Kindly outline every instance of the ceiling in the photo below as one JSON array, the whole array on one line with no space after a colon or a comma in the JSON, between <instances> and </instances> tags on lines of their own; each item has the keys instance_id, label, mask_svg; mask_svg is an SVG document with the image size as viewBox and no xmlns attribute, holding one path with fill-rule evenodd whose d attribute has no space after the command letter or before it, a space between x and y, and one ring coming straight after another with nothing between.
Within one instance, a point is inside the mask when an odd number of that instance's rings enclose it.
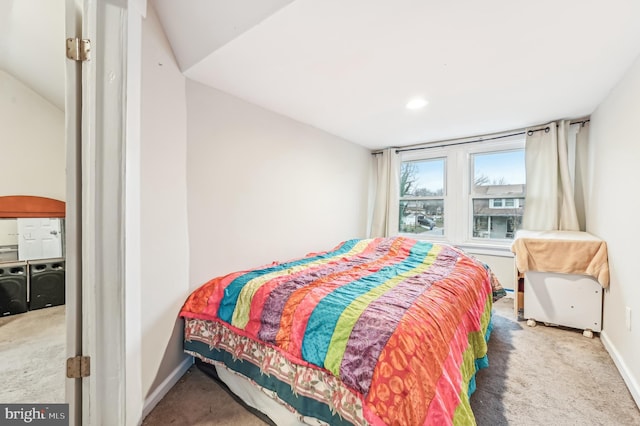
<instances>
[{"instance_id":1,"label":"ceiling","mask_svg":"<svg viewBox=\"0 0 640 426\"><path fill-rule=\"evenodd\" d=\"M152 0L179 64L187 77L278 113L373 149L389 146L400 146L512 130L561 118L574 118L590 115L640 54L640 0L586 1L582 0L542 1L504 0L438 2L427 0L205 0ZM0 0L0 67L25 83L60 108L64 108L64 0ZM421 110L407 110L404 104L415 97L424 97L430 103Z\"/></svg>"},{"instance_id":2,"label":"ceiling","mask_svg":"<svg viewBox=\"0 0 640 426\"><path fill-rule=\"evenodd\" d=\"M64 109L65 71L65 0L0 0L0 70L4 70L25 84L60 109Z\"/></svg>"},{"instance_id":3,"label":"ceiling","mask_svg":"<svg viewBox=\"0 0 640 426\"><path fill-rule=\"evenodd\" d=\"M640 0L585 1L581 0L489 0L485 1L351 0L191 0L183 3L172 0L152 0L181 68L185 76L281 114L373 149L389 146L398 146L519 129L557 119L581 117L592 113L640 54ZM404 105L414 97L424 97L430 103L421 110L407 110Z\"/></svg>"}]
</instances>

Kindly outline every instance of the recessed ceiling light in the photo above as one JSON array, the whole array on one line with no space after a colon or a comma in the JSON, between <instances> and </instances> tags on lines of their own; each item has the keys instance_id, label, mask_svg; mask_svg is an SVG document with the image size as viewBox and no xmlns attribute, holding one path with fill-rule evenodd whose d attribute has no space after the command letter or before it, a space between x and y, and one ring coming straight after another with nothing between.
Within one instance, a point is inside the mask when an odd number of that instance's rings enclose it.
<instances>
[{"instance_id":1,"label":"recessed ceiling light","mask_svg":"<svg viewBox=\"0 0 640 426\"><path fill-rule=\"evenodd\" d=\"M422 98L416 98L411 100L406 104L406 108L409 109L416 110L414 109L419 109L425 107L428 103L428 101Z\"/></svg>"}]
</instances>

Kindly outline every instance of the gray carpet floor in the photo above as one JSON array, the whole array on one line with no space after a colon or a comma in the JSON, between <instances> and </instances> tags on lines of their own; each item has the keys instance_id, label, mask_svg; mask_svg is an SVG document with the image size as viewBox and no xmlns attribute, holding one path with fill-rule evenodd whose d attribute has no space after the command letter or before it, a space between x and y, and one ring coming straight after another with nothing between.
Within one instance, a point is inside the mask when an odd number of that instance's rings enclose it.
<instances>
[{"instance_id":1,"label":"gray carpet floor","mask_svg":"<svg viewBox=\"0 0 640 426\"><path fill-rule=\"evenodd\" d=\"M584 338L579 330L543 326L527 327L525 322L517 322L513 315L513 299L501 299L494 306L494 327L489 344L489 367L477 373L477 390L470 400L479 426L514 425L530 426L547 425L614 425L627 426L640 425L640 413L620 375L598 337L592 339ZM221 387L193 366L168 393L143 422L147 426L176 425L263 425L264 423L247 411L230 397Z\"/></svg>"},{"instance_id":2,"label":"gray carpet floor","mask_svg":"<svg viewBox=\"0 0 640 426\"><path fill-rule=\"evenodd\" d=\"M65 399L65 305L40 309L0 318L0 403L63 403Z\"/></svg>"},{"instance_id":3,"label":"gray carpet floor","mask_svg":"<svg viewBox=\"0 0 640 426\"><path fill-rule=\"evenodd\" d=\"M493 317L494 329L489 342L489 368L479 371L477 375L477 389L470 400L478 425L640 425L640 412L611 358L598 337L591 339L585 338L580 330L540 325L532 328L514 319L512 299L502 299L496 303Z\"/></svg>"}]
</instances>

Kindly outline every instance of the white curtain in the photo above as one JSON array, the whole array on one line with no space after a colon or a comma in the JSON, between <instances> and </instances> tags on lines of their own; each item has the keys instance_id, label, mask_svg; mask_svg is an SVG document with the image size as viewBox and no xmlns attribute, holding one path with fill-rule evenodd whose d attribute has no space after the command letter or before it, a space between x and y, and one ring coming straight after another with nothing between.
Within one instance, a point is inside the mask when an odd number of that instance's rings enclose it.
<instances>
[{"instance_id":1,"label":"white curtain","mask_svg":"<svg viewBox=\"0 0 640 426\"><path fill-rule=\"evenodd\" d=\"M523 223L523 229L544 231L551 230L567 230L578 231L579 227L574 199L573 183L571 177L568 148L569 144L569 121L552 122L546 126L527 130L525 150L526 177L527 185ZM574 152L570 158L575 158Z\"/></svg>"},{"instance_id":2,"label":"white curtain","mask_svg":"<svg viewBox=\"0 0 640 426\"><path fill-rule=\"evenodd\" d=\"M575 147L575 165L574 196L576 207L576 212L578 217L579 229L582 231L586 230L586 207L588 175L588 144L590 123L586 122L575 126L577 131Z\"/></svg>"},{"instance_id":3,"label":"white curtain","mask_svg":"<svg viewBox=\"0 0 640 426\"><path fill-rule=\"evenodd\" d=\"M395 148L388 148L381 153L374 156L375 182L375 199L373 209L373 215L371 224L370 237L385 237L394 234L397 230L397 219L398 213L393 211L393 209L399 209L398 200L398 182L399 158L395 151Z\"/></svg>"}]
</instances>

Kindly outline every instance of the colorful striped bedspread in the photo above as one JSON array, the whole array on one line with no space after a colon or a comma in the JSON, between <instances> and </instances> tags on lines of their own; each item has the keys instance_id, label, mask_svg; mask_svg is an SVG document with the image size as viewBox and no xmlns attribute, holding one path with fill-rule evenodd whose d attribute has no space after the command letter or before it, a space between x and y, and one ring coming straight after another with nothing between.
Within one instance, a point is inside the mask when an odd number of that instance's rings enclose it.
<instances>
[{"instance_id":1,"label":"colorful striped bedspread","mask_svg":"<svg viewBox=\"0 0 640 426\"><path fill-rule=\"evenodd\" d=\"M475 388L475 372L486 364L487 341L490 331L493 276L487 266L453 247L401 237L345 241L329 251L311 254L301 258L212 279L190 295L179 315L187 319L208 320L225 327L246 339L263 343L291 362L333 375L361 400L364 420L370 424L428 425L475 424L468 398Z\"/></svg>"}]
</instances>

